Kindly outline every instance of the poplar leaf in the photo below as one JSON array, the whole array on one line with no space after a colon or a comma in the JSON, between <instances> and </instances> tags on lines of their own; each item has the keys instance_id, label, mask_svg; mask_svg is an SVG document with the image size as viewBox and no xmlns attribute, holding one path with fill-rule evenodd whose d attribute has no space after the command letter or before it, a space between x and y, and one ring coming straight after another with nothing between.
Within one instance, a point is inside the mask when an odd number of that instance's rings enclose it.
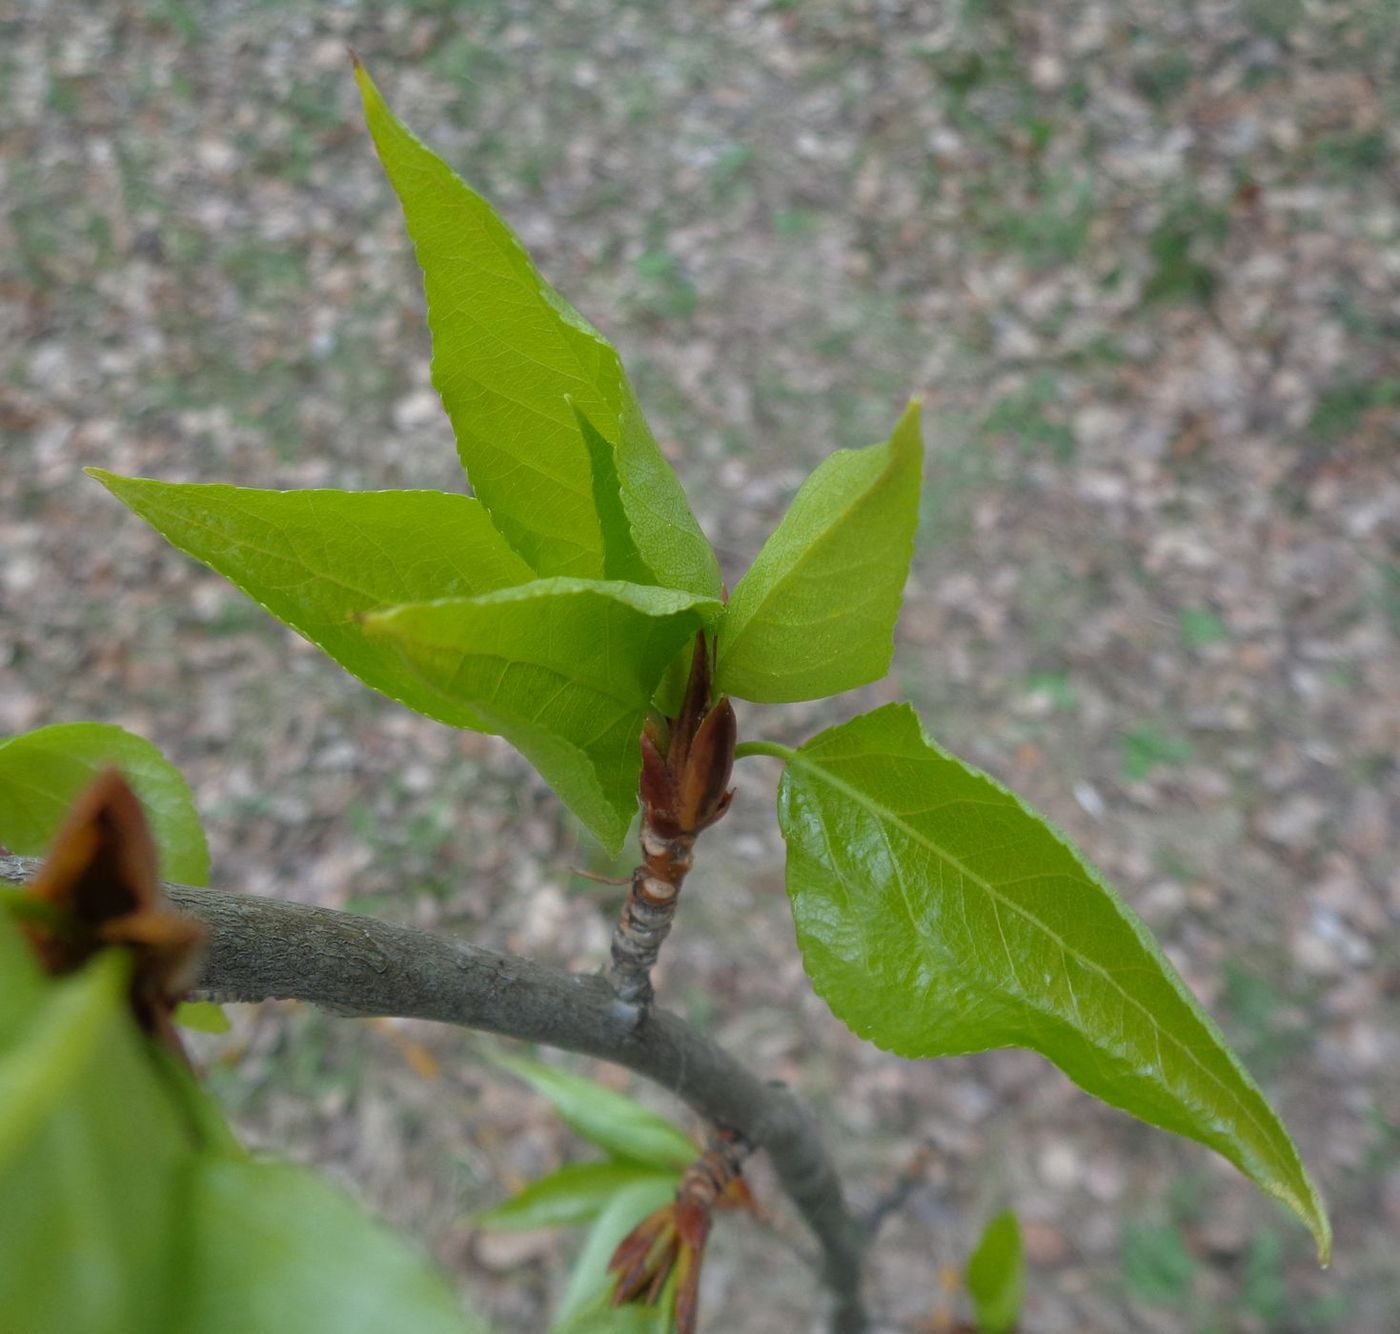
<instances>
[{"instance_id":1,"label":"poplar leaf","mask_svg":"<svg viewBox=\"0 0 1400 1334\"><path fill-rule=\"evenodd\" d=\"M994 1217L987 1225L969 1260L966 1273L966 1281L981 1334L1008 1334L1015 1329L1020 1314L1024 1289L1024 1274L1022 1244L1018 1221L1014 1212L1005 1210Z\"/></svg>"},{"instance_id":2,"label":"poplar leaf","mask_svg":"<svg viewBox=\"0 0 1400 1334\"><path fill-rule=\"evenodd\" d=\"M824 461L801 487L783 518L733 592L718 636L716 676L719 691L759 702L785 702L821 698L877 680L887 672L893 652L893 633L911 560L918 513L922 455L918 402L910 404L887 442L859 450L840 450Z\"/></svg>"},{"instance_id":3,"label":"poplar leaf","mask_svg":"<svg viewBox=\"0 0 1400 1334\"><path fill-rule=\"evenodd\" d=\"M178 769L148 740L109 723L78 722L48 726L0 742L0 843L19 855L44 855L77 796L101 773L112 766L120 770L141 802L160 856L161 873L171 879L194 885L208 884L209 856L202 828L189 787Z\"/></svg>"},{"instance_id":4,"label":"poplar leaf","mask_svg":"<svg viewBox=\"0 0 1400 1334\"><path fill-rule=\"evenodd\" d=\"M909 705L890 705L823 732L790 755L779 791L779 820L788 845L787 883L805 966L815 988L853 1032L908 1058L961 1054L1005 1046L1025 1046L1049 1058L1083 1089L1115 1107L1213 1148L1296 1213L1312 1232L1324 1262L1330 1252L1330 1229L1322 1202L1279 1118L1138 918L1053 829L1004 788L929 742Z\"/></svg>"},{"instance_id":5,"label":"poplar leaf","mask_svg":"<svg viewBox=\"0 0 1400 1334\"><path fill-rule=\"evenodd\" d=\"M190 1191L190 1217L183 1283L189 1303L182 1329L198 1334L371 1334L403 1329L419 1334L470 1334L485 1327L465 1314L441 1274L414 1247L371 1218L342 1193L295 1165L206 1156L196 1164Z\"/></svg>"},{"instance_id":6,"label":"poplar leaf","mask_svg":"<svg viewBox=\"0 0 1400 1334\"><path fill-rule=\"evenodd\" d=\"M613 451L623 510L640 556L659 584L717 598L721 581L713 552L692 515L678 480L649 431L615 348L542 278L522 245L496 211L394 117L364 68L356 64L356 76L375 147L401 204L424 278L433 353L433 380L454 429L460 458L476 493L504 535L541 576L606 577L604 538L595 504L589 452L570 404L583 413Z\"/></svg>"},{"instance_id":7,"label":"poplar leaf","mask_svg":"<svg viewBox=\"0 0 1400 1334\"><path fill-rule=\"evenodd\" d=\"M657 581L638 551L623 505L620 479L617 474L615 451L578 406L571 403L584 441L589 453L594 501L600 524L603 546L603 575L604 579L654 585Z\"/></svg>"},{"instance_id":8,"label":"poplar leaf","mask_svg":"<svg viewBox=\"0 0 1400 1334\"><path fill-rule=\"evenodd\" d=\"M564 801L610 852L617 853L636 810L642 722L667 664L707 619L719 613L719 603L678 591L625 583L555 578L470 598L415 603L366 616L367 631L398 650L427 688L448 705L467 706L526 755Z\"/></svg>"},{"instance_id":9,"label":"poplar leaf","mask_svg":"<svg viewBox=\"0 0 1400 1334\"><path fill-rule=\"evenodd\" d=\"M0 1248L0 1328L18 1331L58 1330L79 1334L171 1327L179 1289L178 1249L170 1243L182 1233L181 1190L190 1147L178 1109L157 1076L148 1050L129 1017L126 996L130 960L111 950L72 977L46 984L24 1002L27 1023L11 1028L0 1050L0 1206L5 1242ZM0 934L13 931L11 924L0 914Z\"/></svg>"},{"instance_id":10,"label":"poplar leaf","mask_svg":"<svg viewBox=\"0 0 1400 1334\"><path fill-rule=\"evenodd\" d=\"M99 1334L152 1330L196 1334L370 1334L402 1326L421 1334L480 1334L485 1324L462 1313L450 1289L425 1258L333 1189L298 1167L249 1161L233 1141L217 1108L185 1068L143 1038L130 1017L131 960L123 949L105 950L72 975L57 980L40 974L10 914L0 911L0 1215L4 1220L4 1245L0 1247L0 1330Z\"/></svg>"},{"instance_id":11,"label":"poplar leaf","mask_svg":"<svg viewBox=\"0 0 1400 1334\"><path fill-rule=\"evenodd\" d=\"M335 490L261 490L218 484L181 484L122 477L97 469L87 471L180 550L209 566L326 653L363 683L416 711L452 725L490 731L490 727L467 704L429 692L392 647L366 635L360 614L382 607L436 598L476 595L530 580L534 573L497 532L480 503L468 497L428 490L353 493Z\"/></svg>"},{"instance_id":12,"label":"poplar leaf","mask_svg":"<svg viewBox=\"0 0 1400 1334\"><path fill-rule=\"evenodd\" d=\"M481 1227L528 1230L541 1227L574 1225L594 1220L620 1189L638 1182L663 1181L673 1192L679 1182L679 1171L664 1171L635 1162L608 1161L567 1164L547 1176L530 1183L508 1200L476 1217L475 1222ZM698 1150L692 1149L691 1156L698 1156Z\"/></svg>"},{"instance_id":13,"label":"poplar leaf","mask_svg":"<svg viewBox=\"0 0 1400 1334\"><path fill-rule=\"evenodd\" d=\"M507 1057L498 1057L496 1061L550 1100L570 1128L614 1157L654 1168L681 1170L688 1166L701 1152L681 1129L627 1096L594 1081L553 1066Z\"/></svg>"},{"instance_id":14,"label":"poplar leaf","mask_svg":"<svg viewBox=\"0 0 1400 1334\"><path fill-rule=\"evenodd\" d=\"M625 1185L617 1191L593 1224L575 1261L550 1328L553 1334L575 1334L581 1321L595 1330L605 1307L612 1314L607 1302L615 1281L607 1266L617 1247L641 1221L657 1209L675 1200L675 1181L658 1178ZM667 1329L670 1306L632 1309L644 1310L657 1319L657 1331ZM629 1315L622 1324L624 1329L639 1328Z\"/></svg>"},{"instance_id":15,"label":"poplar leaf","mask_svg":"<svg viewBox=\"0 0 1400 1334\"><path fill-rule=\"evenodd\" d=\"M173 1015L173 1022L182 1028L209 1034L222 1035L231 1031L231 1022L223 1008L214 1002L204 1001L186 1001L177 1005Z\"/></svg>"}]
</instances>

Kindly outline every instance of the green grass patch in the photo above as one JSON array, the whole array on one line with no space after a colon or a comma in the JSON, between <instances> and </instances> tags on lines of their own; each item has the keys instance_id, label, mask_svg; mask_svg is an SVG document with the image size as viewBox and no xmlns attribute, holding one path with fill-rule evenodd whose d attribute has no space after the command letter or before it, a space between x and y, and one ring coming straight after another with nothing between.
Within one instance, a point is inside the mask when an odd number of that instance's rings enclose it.
<instances>
[{"instance_id":1,"label":"green grass patch","mask_svg":"<svg viewBox=\"0 0 1400 1334\"><path fill-rule=\"evenodd\" d=\"M978 432L984 440L1011 439L1026 454L1044 453L1061 463L1070 462L1077 452L1077 439L1060 406L1062 395L1058 379L1052 371L1040 370L1023 387L998 400L984 418Z\"/></svg>"},{"instance_id":2,"label":"green grass patch","mask_svg":"<svg viewBox=\"0 0 1400 1334\"><path fill-rule=\"evenodd\" d=\"M1400 377L1383 377L1366 380L1347 380L1322 391L1306 427L1308 435L1325 440L1346 437L1356 430L1365 415L1374 410L1394 409L1400 406Z\"/></svg>"},{"instance_id":3,"label":"green grass patch","mask_svg":"<svg viewBox=\"0 0 1400 1334\"><path fill-rule=\"evenodd\" d=\"M1120 1248L1120 1265L1124 1286L1134 1298L1148 1305L1175 1309L1184 1306L1191 1298L1200 1265L1187 1247L1179 1228L1171 1224L1136 1222L1125 1227Z\"/></svg>"},{"instance_id":4,"label":"green grass patch","mask_svg":"<svg viewBox=\"0 0 1400 1334\"><path fill-rule=\"evenodd\" d=\"M1127 731L1120 739L1120 770L1123 778L1134 782L1146 779L1156 768L1184 764L1195 754L1191 742L1184 736L1166 731L1152 724L1144 724Z\"/></svg>"},{"instance_id":5,"label":"green grass patch","mask_svg":"<svg viewBox=\"0 0 1400 1334\"><path fill-rule=\"evenodd\" d=\"M1228 212L1222 207L1208 205L1200 198L1191 196L1180 200L1171 207L1150 235L1147 247L1152 266L1143 291L1143 304L1182 302L1210 303L1218 286L1218 277L1212 261L1229 228Z\"/></svg>"},{"instance_id":6,"label":"green grass patch","mask_svg":"<svg viewBox=\"0 0 1400 1334\"><path fill-rule=\"evenodd\" d=\"M1208 608L1191 607L1181 609L1179 621L1181 641L1186 648L1198 649L1211 644L1221 642L1229 638L1229 629L1221 618Z\"/></svg>"}]
</instances>

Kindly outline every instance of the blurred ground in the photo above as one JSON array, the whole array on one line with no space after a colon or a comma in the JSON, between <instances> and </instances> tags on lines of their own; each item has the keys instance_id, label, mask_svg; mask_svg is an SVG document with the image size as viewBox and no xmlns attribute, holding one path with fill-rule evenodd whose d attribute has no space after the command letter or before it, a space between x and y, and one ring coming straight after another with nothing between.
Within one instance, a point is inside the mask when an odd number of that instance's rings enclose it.
<instances>
[{"instance_id":1,"label":"blurred ground","mask_svg":"<svg viewBox=\"0 0 1400 1334\"><path fill-rule=\"evenodd\" d=\"M870 1288L890 1329L935 1329L950 1300L940 1283L996 1207L1015 1204L1029 1233L1028 1331L1387 1331L1400 1327L1400 946L1400 772L1400 17L1391 0L698 3L670 7L596 3L12 3L0 22L0 732L82 717L120 722L155 739L189 775L208 825L220 885L375 911L585 969L601 962L617 893L570 874L597 859L524 763L493 739L450 733L373 696L127 516L79 468L278 486L461 486L448 429L429 386L421 295L397 209L360 127L344 47L354 43L401 114L505 210L556 285L620 344L647 408L735 579L807 470L831 449L882 439L909 393L926 395L930 474L922 542L892 680L830 706L743 711L742 729L790 740L887 697L912 696L939 739L1016 787L1076 838L1155 928L1284 1115L1331 1203L1337 1263L1320 1273L1301 1231L1209 1153L1098 1107L1024 1052L910 1065L860 1045L805 989L785 908L767 760L741 765L739 801L694 874L660 984L667 1001L815 1102L862 1207L932 1138L937 1166L883 1237ZM572 1240L482 1236L469 1215L578 1149L537 1100L479 1063L463 1035L264 1007L207 1047L214 1082L249 1139L322 1164L426 1243L503 1330L541 1330ZM705 1283L709 1330L813 1329L813 1284L778 1240L751 1225L725 1223Z\"/></svg>"}]
</instances>

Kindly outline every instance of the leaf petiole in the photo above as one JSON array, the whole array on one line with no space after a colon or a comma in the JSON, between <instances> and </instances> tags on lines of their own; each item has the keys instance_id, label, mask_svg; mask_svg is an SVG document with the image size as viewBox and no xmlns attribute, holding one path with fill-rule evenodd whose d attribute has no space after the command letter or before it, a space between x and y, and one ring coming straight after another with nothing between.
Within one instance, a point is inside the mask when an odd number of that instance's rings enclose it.
<instances>
[{"instance_id":1,"label":"leaf petiole","mask_svg":"<svg viewBox=\"0 0 1400 1334\"><path fill-rule=\"evenodd\" d=\"M765 755L780 759L786 763L792 759L797 752L793 749L772 741L754 740L739 743L735 749L735 758L738 759L756 755Z\"/></svg>"}]
</instances>

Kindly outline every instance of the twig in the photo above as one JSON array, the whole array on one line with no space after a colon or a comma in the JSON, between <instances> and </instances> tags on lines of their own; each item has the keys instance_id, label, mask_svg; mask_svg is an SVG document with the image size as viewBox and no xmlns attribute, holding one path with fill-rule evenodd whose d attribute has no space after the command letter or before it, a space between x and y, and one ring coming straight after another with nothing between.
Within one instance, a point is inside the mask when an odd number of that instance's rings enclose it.
<instances>
[{"instance_id":1,"label":"twig","mask_svg":"<svg viewBox=\"0 0 1400 1334\"><path fill-rule=\"evenodd\" d=\"M869 1326L860 1288L865 1230L847 1209L838 1177L807 1107L786 1088L764 1082L678 1016L656 1008L641 1026L618 1024L614 991L603 976L570 974L529 960L416 929L293 902L165 884L171 900L209 927L209 948L200 973L200 989L215 999L240 1003L281 997L311 1002L346 1016L393 1016L433 1020L540 1043L615 1062L668 1089L708 1122L731 1127L770 1155L782 1186L821 1244L823 1277L833 1297L832 1328L840 1334L856 1334ZM24 884L39 867L36 858L0 857L0 883Z\"/></svg>"},{"instance_id":2,"label":"twig","mask_svg":"<svg viewBox=\"0 0 1400 1334\"><path fill-rule=\"evenodd\" d=\"M697 635L683 702L675 719L650 718L641 738L642 762L640 789L642 816L640 839L644 860L635 870L612 940L610 977L619 1002L619 1014L638 1024L654 999L650 973L672 924L682 884L691 867L696 837L725 814L733 794L727 787L734 759L737 720L727 698L712 704L709 649L703 632Z\"/></svg>"}]
</instances>

